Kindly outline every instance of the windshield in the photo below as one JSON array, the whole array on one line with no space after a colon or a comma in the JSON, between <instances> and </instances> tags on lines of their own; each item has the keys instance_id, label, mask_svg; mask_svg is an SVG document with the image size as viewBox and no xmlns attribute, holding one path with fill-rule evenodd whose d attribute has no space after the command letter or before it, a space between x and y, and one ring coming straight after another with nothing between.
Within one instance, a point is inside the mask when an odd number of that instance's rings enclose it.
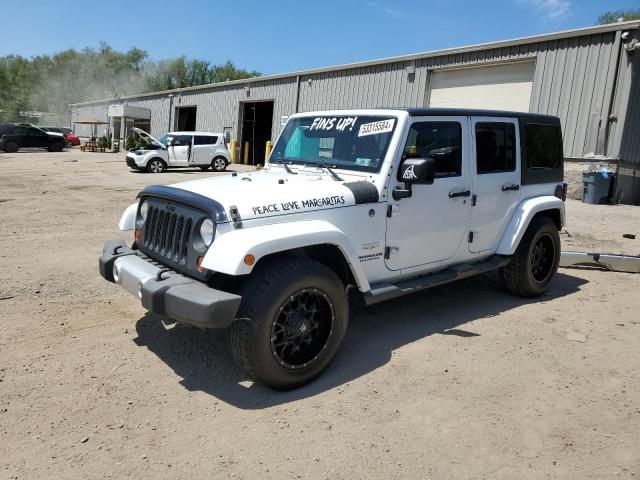
<instances>
[{"instance_id":1,"label":"windshield","mask_svg":"<svg viewBox=\"0 0 640 480\"><path fill-rule=\"evenodd\" d=\"M293 118L289 121L274 148L270 161L283 161L295 164L321 165L343 169L371 172L379 171L394 131L397 119L393 117L375 116L321 116Z\"/></svg>"},{"instance_id":2,"label":"windshield","mask_svg":"<svg viewBox=\"0 0 640 480\"><path fill-rule=\"evenodd\" d=\"M165 135L161 137L158 141L162 143L165 147L168 146L171 141L176 137L175 135L165 134Z\"/></svg>"}]
</instances>

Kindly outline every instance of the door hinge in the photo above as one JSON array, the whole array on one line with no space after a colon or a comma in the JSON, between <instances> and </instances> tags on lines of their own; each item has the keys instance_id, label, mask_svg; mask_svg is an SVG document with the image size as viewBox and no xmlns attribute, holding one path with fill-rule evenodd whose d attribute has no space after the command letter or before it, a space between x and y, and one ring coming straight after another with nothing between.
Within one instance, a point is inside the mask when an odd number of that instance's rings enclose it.
<instances>
[{"instance_id":1,"label":"door hinge","mask_svg":"<svg viewBox=\"0 0 640 480\"><path fill-rule=\"evenodd\" d=\"M472 196L472 206L476 206L477 202L477 195L475 194L473 195Z\"/></svg>"},{"instance_id":2,"label":"door hinge","mask_svg":"<svg viewBox=\"0 0 640 480\"><path fill-rule=\"evenodd\" d=\"M393 247L387 246L386 248L385 246L384 257L385 259L389 259L392 255L395 255L399 253L399 247Z\"/></svg>"},{"instance_id":3,"label":"door hinge","mask_svg":"<svg viewBox=\"0 0 640 480\"><path fill-rule=\"evenodd\" d=\"M400 206L396 204L389 204L387 208L387 217L390 218L394 215L392 214L397 214L400 210Z\"/></svg>"},{"instance_id":4,"label":"door hinge","mask_svg":"<svg viewBox=\"0 0 640 480\"><path fill-rule=\"evenodd\" d=\"M474 232L472 231L469 232L468 241L470 243L472 243L474 239Z\"/></svg>"}]
</instances>

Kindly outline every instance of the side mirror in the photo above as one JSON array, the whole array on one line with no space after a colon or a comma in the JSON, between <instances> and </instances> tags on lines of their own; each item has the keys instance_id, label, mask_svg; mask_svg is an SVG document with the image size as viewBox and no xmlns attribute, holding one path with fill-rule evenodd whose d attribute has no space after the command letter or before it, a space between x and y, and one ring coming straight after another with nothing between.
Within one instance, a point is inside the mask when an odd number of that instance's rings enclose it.
<instances>
[{"instance_id":1,"label":"side mirror","mask_svg":"<svg viewBox=\"0 0 640 480\"><path fill-rule=\"evenodd\" d=\"M401 164L398 173L398 180L407 184L431 184L434 182L435 172L435 161L431 158L422 159L422 158L405 159Z\"/></svg>"},{"instance_id":2,"label":"side mirror","mask_svg":"<svg viewBox=\"0 0 640 480\"><path fill-rule=\"evenodd\" d=\"M395 201L403 198L408 198L412 196L412 184L433 184L435 176L435 163L434 159L430 158L423 159L419 158L405 159L401 164L398 173L397 179L404 183L404 188L395 187L391 193Z\"/></svg>"}]
</instances>

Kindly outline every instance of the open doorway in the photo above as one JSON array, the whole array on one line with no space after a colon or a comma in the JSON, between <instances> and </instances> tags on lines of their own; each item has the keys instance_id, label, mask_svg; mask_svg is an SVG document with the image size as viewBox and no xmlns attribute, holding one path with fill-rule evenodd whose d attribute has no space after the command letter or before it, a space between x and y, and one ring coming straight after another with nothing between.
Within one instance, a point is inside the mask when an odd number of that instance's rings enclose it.
<instances>
[{"instance_id":1,"label":"open doorway","mask_svg":"<svg viewBox=\"0 0 640 480\"><path fill-rule=\"evenodd\" d=\"M196 122L197 106L190 106L188 107L176 107L176 114L175 127L176 131L196 131Z\"/></svg>"},{"instance_id":2,"label":"open doorway","mask_svg":"<svg viewBox=\"0 0 640 480\"><path fill-rule=\"evenodd\" d=\"M248 141L247 159L247 163L252 165L265 164L265 150L266 142L271 140L274 103L273 101L263 101L259 102L245 102L241 104L242 112L242 133L241 137L242 159L244 163L245 153L245 149Z\"/></svg>"}]
</instances>

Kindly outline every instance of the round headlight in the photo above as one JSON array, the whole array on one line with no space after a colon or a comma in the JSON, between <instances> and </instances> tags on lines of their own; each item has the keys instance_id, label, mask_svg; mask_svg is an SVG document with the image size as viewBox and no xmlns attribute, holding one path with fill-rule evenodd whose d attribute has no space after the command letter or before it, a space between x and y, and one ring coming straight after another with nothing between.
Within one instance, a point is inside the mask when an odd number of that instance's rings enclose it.
<instances>
[{"instance_id":1,"label":"round headlight","mask_svg":"<svg viewBox=\"0 0 640 480\"><path fill-rule=\"evenodd\" d=\"M200 227L200 236L205 246L208 247L210 246L213 240L215 231L215 226L212 220L206 218L202 223Z\"/></svg>"},{"instance_id":2,"label":"round headlight","mask_svg":"<svg viewBox=\"0 0 640 480\"><path fill-rule=\"evenodd\" d=\"M146 220L148 212L149 207L148 202L144 201L141 206L139 211L139 215L137 221L137 225L140 229L143 226Z\"/></svg>"}]
</instances>

